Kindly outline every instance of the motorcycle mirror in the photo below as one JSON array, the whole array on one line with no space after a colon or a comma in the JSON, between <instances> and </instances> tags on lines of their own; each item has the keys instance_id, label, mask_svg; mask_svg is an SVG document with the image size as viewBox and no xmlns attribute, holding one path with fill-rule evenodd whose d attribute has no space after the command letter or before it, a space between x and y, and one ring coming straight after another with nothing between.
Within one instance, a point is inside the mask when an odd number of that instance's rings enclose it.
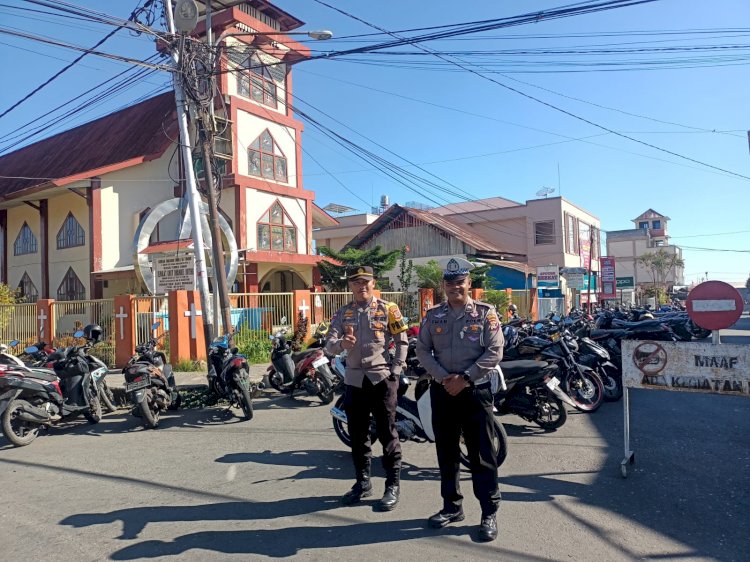
<instances>
[{"instance_id":1,"label":"motorcycle mirror","mask_svg":"<svg viewBox=\"0 0 750 562\"><path fill-rule=\"evenodd\" d=\"M569 318L565 318L564 321L563 321L566 326L573 324L573 320L572 319L568 317Z\"/></svg>"},{"instance_id":2,"label":"motorcycle mirror","mask_svg":"<svg viewBox=\"0 0 750 562\"><path fill-rule=\"evenodd\" d=\"M12 340L9 344L8 343L9 347L13 347L17 346L20 342L17 340Z\"/></svg>"},{"instance_id":3,"label":"motorcycle mirror","mask_svg":"<svg viewBox=\"0 0 750 562\"><path fill-rule=\"evenodd\" d=\"M285 316L283 316L280 321L281 324L286 324L287 322L287 317Z\"/></svg>"},{"instance_id":4,"label":"motorcycle mirror","mask_svg":"<svg viewBox=\"0 0 750 562\"><path fill-rule=\"evenodd\" d=\"M75 332L74 331L73 337L77 338L81 338L84 337L84 333L83 330L79 330Z\"/></svg>"},{"instance_id":5,"label":"motorcycle mirror","mask_svg":"<svg viewBox=\"0 0 750 562\"><path fill-rule=\"evenodd\" d=\"M276 337L272 334L268 334L270 335L268 336L270 340L272 340Z\"/></svg>"},{"instance_id":6,"label":"motorcycle mirror","mask_svg":"<svg viewBox=\"0 0 750 562\"><path fill-rule=\"evenodd\" d=\"M560 317L556 315L552 317L552 321L557 323L560 322Z\"/></svg>"},{"instance_id":7,"label":"motorcycle mirror","mask_svg":"<svg viewBox=\"0 0 750 562\"><path fill-rule=\"evenodd\" d=\"M539 322L534 325L534 329L537 330L541 330L544 326L543 324Z\"/></svg>"},{"instance_id":8,"label":"motorcycle mirror","mask_svg":"<svg viewBox=\"0 0 750 562\"><path fill-rule=\"evenodd\" d=\"M32 354L37 352L40 350L35 346L29 346L25 348L24 351L27 354Z\"/></svg>"},{"instance_id":9,"label":"motorcycle mirror","mask_svg":"<svg viewBox=\"0 0 750 562\"><path fill-rule=\"evenodd\" d=\"M151 329L152 331L155 330L161 325L161 321L157 321L152 324Z\"/></svg>"}]
</instances>

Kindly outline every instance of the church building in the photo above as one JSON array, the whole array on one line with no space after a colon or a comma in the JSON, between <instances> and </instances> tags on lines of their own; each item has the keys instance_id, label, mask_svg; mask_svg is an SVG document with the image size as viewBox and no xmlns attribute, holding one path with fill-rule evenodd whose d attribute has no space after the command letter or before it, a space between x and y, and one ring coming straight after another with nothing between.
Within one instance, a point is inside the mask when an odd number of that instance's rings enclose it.
<instances>
[{"instance_id":1,"label":"church building","mask_svg":"<svg viewBox=\"0 0 750 562\"><path fill-rule=\"evenodd\" d=\"M134 234L151 209L167 200L181 198L186 190L181 171L174 92L169 91L0 157L0 280L14 288L30 303L42 298L77 300L111 297L120 293L147 293L134 268ZM249 0L212 13L214 39L223 46L215 107L218 138L214 149L224 171L219 210L233 232L239 251L239 266L233 292L286 292L320 285L317 264L321 258L313 253L312 228L334 226L337 221L314 204L314 192L304 188L302 169L302 123L293 116L291 62L310 57L309 49L286 34L304 23L265 0ZM189 246L179 240L180 216L167 216L150 232L149 254ZM198 37L205 35L205 21L195 30Z\"/></svg>"}]
</instances>

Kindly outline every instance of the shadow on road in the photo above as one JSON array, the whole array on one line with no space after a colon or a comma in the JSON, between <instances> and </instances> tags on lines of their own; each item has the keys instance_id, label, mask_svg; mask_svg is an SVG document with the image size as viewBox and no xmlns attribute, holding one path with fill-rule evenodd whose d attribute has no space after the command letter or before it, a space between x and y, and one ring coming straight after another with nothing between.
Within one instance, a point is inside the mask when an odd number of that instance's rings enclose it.
<instances>
[{"instance_id":1,"label":"shadow on road","mask_svg":"<svg viewBox=\"0 0 750 562\"><path fill-rule=\"evenodd\" d=\"M373 545L418 539L430 536L451 536L464 535L472 531L464 527L453 527L437 531L426 528L424 519L413 520L368 522L332 527L297 526L280 529L268 529L245 531L207 531L184 535L172 541L144 541L124 548L111 554L111 560L131 560L179 555L193 549L199 549L226 554L254 554L277 558L297 555L303 550L322 550L369 544ZM377 557L377 550L373 550L373 556ZM479 550L484 546L476 545Z\"/></svg>"},{"instance_id":2,"label":"shadow on road","mask_svg":"<svg viewBox=\"0 0 750 562\"><path fill-rule=\"evenodd\" d=\"M260 480L252 483L262 483L272 481L311 479L331 479L354 480L354 472L348 452L333 450L307 450L275 452L268 450L261 452L229 453L215 460L219 463L254 463L275 466L299 467L304 468L293 475L275 478L271 480ZM439 480L439 472L437 468L422 468L404 461L402 467L401 480ZM374 458L373 467L373 477L384 477L385 473L379 461Z\"/></svg>"}]
</instances>

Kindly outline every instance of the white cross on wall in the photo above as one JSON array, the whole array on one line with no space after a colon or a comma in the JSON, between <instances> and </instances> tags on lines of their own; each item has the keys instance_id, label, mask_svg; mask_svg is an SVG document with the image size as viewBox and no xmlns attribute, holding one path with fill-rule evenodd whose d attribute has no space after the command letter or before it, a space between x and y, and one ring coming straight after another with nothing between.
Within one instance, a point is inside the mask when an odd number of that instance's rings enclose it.
<instances>
[{"instance_id":1,"label":"white cross on wall","mask_svg":"<svg viewBox=\"0 0 750 562\"><path fill-rule=\"evenodd\" d=\"M195 303L190 303L190 311L184 311L184 317L191 317L191 328L190 332L191 336L191 339L196 339L196 316L202 316L202 311L195 309Z\"/></svg>"},{"instance_id":2,"label":"white cross on wall","mask_svg":"<svg viewBox=\"0 0 750 562\"><path fill-rule=\"evenodd\" d=\"M39 317L37 317L40 322L40 340L44 340L45 336L44 334L45 320L48 318L43 309L38 316Z\"/></svg>"},{"instance_id":3,"label":"white cross on wall","mask_svg":"<svg viewBox=\"0 0 750 562\"><path fill-rule=\"evenodd\" d=\"M128 318L128 314L124 313L124 307L121 306L118 314L115 314L115 318L118 318L120 322L120 339L123 340L124 338L124 318Z\"/></svg>"},{"instance_id":4,"label":"white cross on wall","mask_svg":"<svg viewBox=\"0 0 750 562\"><path fill-rule=\"evenodd\" d=\"M303 299L301 304L298 308L302 313L302 317L306 317L306 313L310 308L310 307L306 305L306 301Z\"/></svg>"}]
</instances>

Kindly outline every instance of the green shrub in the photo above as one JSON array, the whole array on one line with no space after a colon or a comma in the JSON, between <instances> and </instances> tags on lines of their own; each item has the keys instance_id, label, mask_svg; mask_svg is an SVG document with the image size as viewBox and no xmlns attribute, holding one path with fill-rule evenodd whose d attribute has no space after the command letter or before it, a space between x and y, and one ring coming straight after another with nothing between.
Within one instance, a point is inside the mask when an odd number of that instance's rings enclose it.
<instances>
[{"instance_id":1,"label":"green shrub","mask_svg":"<svg viewBox=\"0 0 750 562\"><path fill-rule=\"evenodd\" d=\"M504 318L508 307L511 302L508 293L503 290L485 290L481 299L482 301L494 305L500 318Z\"/></svg>"},{"instance_id":2,"label":"green shrub","mask_svg":"<svg viewBox=\"0 0 750 562\"><path fill-rule=\"evenodd\" d=\"M265 363L270 362L270 356L272 348L272 343L266 335L265 339L245 339L239 340L236 344L239 350L239 353L246 356L248 363L252 364Z\"/></svg>"},{"instance_id":3,"label":"green shrub","mask_svg":"<svg viewBox=\"0 0 750 562\"><path fill-rule=\"evenodd\" d=\"M185 360L181 360L172 365L172 367L174 372L197 372L206 370L206 366L205 362L201 361Z\"/></svg>"}]
</instances>

